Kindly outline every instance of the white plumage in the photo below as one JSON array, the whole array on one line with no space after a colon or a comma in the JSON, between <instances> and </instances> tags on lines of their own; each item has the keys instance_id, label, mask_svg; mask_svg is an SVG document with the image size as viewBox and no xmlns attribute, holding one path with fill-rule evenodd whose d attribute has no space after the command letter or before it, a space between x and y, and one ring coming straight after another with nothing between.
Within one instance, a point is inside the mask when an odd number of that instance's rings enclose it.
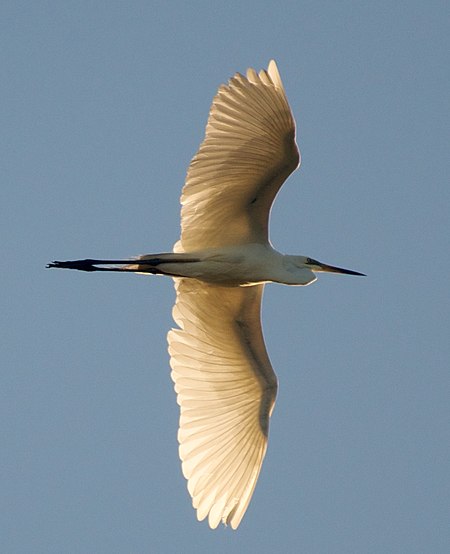
<instances>
[{"instance_id":1,"label":"white plumage","mask_svg":"<svg viewBox=\"0 0 450 554\"><path fill-rule=\"evenodd\" d=\"M181 236L172 253L150 254L131 260L80 260L50 263L48 267L66 268L87 271L112 271L167 275L175 279L176 296L173 317L179 328L171 330L168 335L173 380L180 408L179 449L182 467L199 521L207 517L213 529L222 521L236 530L246 510L256 484L266 450L270 416L275 402L277 382L265 348L260 321L260 313L264 282L275 282L292 285L307 285L316 279L315 272L323 271L361 275L360 273L326 265L308 257L283 255L272 248L268 237L269 214L272 203L283 182L299 164L300 155L295 142L295 125L276 64L271 60L267 70L259 73L250 68L245 77L237 73L228 84L220 87L211 107L204 140L189 167L181 198Z\"/></svg>"},{"instance_id":2,"label":"white plumage","mask_svg":"<svg viewBox=\"0 0 450 554\"><path fill-rule=\"evenodd\" d=\"M181 239L175 246L175 251L191 252L202 249L256 243L267 244L269 211L274 198L285 179L298 166L300 159L299 152L295 142L295 123L289 107L275 61L270 61L267 73L264 69L258 74L252 69L247 70L247 78L237 73L228 84L221 86L213 102L207 124L205 138L189 167L181 198Z\"/></svg>"},{"instance_id":3,"label":"white plumage","mask_svg":"<svg viewBox=\"0 0 450 554\"><path fill-rule=\"evenodd\" d=\"M179 279L176 284L177 297L172 316L182 330L171 330L168 335L172 374L180 408L179 449L183 472L199 519L209 516L209 524L213 529L222 521L236 530L248 506L259 475L266 449L269 419L275 401L277 381L265 349L260 322L260 313L263 285L248 287L217 287L189 279ZM267 72L249 69L246 78L237 73L227 85L220 87L211 107L204 140L190 165L181 198L181 238L174 248L175 253L258 243L267 244L269 211L274 198L283 182L299 163L299 154L295 141L295 125L275 62L271 61Z\"/></svg>"},{"instance_id":4,"label":"white plumage","mask_svg":"<svg viewBox=\"0 0 450 554\"><path fill-rule=\"evenodd\" d=\"M264 346L259 316L263 286L224 288L187 279L177 281L177 301L173 311L173 317L181 329L170 331L168 336L173 380L181 412L178 436L183 471L199 520L209 515L209 524L214 529L222 520L234 528L238 526L251 498L260 470L267 443L268 421L275 399L277 383Z\"/></svg>"}]
</instances>

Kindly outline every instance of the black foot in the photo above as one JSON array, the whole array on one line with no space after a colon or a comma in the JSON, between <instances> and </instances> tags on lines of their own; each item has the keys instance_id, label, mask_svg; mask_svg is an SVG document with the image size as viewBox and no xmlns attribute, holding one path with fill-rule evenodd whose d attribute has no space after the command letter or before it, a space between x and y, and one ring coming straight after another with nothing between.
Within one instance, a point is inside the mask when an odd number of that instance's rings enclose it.
<instances>
[{"instance_id":1,"label":"black foot","mask_svg":"<svg viewBox=\"0 0 450 554\"><path fill-rule=\"evenodd\" d=\"M74 269L84 271L95 271L99 269L93 266L95 260L89 259L84 260L66 261L54 261L48 264L47 264L46 268L59 268Z\"/></svg>"}]
</instances>

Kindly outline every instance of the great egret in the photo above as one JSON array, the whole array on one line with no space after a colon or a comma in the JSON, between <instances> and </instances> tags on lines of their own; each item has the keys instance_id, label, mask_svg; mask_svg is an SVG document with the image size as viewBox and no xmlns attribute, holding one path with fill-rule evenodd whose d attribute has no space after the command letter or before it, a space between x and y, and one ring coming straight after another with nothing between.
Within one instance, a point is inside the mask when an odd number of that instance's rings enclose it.
<instances>
[{"instance_id":1,"label":"great egret","mask_svg":"<svg viewBox=\"0 0 450 554\"><path fill-rule=\"evenodd\" d=\"M283 255L272 248L268 235L269 212L273 201L283 182L299 166L300 156L295 140L295 124L275 61L271 60L267 70L248 69L245 77L238 73L227 84L221 86L212 103L204 140L189 167L181 198L181 236L172 253L150 254L130 260L97 260L55 261L47 266L88 271L112 271L167 275L174 278L177 297L172 316L179 328L170 330L168 336L173 381L181 411L178 438L182 467L199 521L208 516L210 528L216 528L221 521L234 529L238 527L251 499L266 451L269 423L277 392L277 380L265 348L260 320L260 312L264 283L273 282L290 285L307 285L316 280L315 272L331 272L363 276L358 272L327 265L305 256Z\"/></svg>"}]
</instances>

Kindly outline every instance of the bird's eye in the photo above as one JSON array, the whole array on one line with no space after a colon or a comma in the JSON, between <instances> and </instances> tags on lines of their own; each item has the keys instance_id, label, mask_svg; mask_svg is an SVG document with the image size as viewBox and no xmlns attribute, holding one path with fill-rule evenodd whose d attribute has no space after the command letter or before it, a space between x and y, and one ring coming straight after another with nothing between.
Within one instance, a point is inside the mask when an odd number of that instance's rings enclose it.
<instances>
[{"instance_id":1,"label":"bird's eye","mask_svg":"<svg viewBox=\"0 0 450 554\"><path fill-rule=\"evenodd\" d=\"M312 264L313 262L313 260L311 258L307 257L306 261L308 264Z\"/></svg>"}]
</instances>

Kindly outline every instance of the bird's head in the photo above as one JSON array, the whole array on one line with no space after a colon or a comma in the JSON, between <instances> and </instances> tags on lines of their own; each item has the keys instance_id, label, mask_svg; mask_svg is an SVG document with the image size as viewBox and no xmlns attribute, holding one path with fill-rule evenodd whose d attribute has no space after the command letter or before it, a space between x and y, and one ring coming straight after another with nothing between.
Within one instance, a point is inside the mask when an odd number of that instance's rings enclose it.
<instances>
[{"instance_id":1,"label":"bird's head","mask_svg":"<svg viewBox=\"0 0 450 554\"><path fill-rule=\"evenodd\" d=\"M364 275L364 274L351 270L349 270L326 264L305 256L285 256L285 266L288 271L289 277L284 279L286 284L299 285L307 285L313 282L317 279L316 273L321 272L328 272L353 275Z\"/></svg>"}]
</instances>

